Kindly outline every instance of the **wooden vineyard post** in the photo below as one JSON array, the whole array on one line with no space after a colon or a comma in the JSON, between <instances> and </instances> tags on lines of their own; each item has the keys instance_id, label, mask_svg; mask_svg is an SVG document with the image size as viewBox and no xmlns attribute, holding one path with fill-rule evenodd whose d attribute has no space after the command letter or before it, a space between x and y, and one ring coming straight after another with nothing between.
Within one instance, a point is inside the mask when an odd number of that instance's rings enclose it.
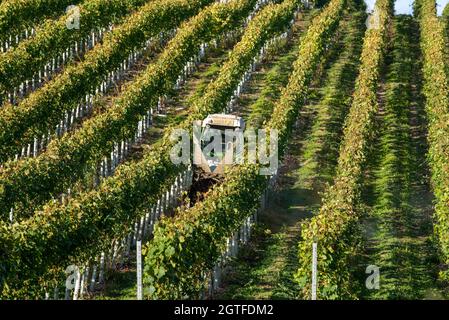
<instances>
[{"instance_id":1,"label":"wooden vineyard post","mask_svg":"<svg viewBox=\"0 0 449 320\"><path fill-rule=\"evenodd\" d=\"M316 300L317 298L317 244L318 243L314 242L312 248L312 296L312 300Z\"/></svg>"},{"instance_id":2,"label":"wooden vineyard post","mask_svg":"<svg viewBox=\"0 0 449 320\"><path fill-rule=\"evenodd\" d=\"M142 242L140 238L137 242L136 246L137 246L136 250L137 260L137 300L143 300L143 296L142 277L142 250L141 246Z\"/></svg>"}]
</instances>

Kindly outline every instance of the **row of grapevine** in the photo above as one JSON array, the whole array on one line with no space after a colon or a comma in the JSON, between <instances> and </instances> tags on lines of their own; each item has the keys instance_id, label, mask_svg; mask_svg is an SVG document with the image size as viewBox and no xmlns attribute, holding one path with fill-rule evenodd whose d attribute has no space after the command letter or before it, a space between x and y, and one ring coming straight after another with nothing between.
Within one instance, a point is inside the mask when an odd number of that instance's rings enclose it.
<instances>
[{"instance_id":1,"label":"row of grapevine","mask_svg":"<svg viewBox=\"0 0 449 320\"><path fill-rule=\"evenodd\" d=\"M114 272L117 265L123 265L129 258L130 249L135 248L137 239L141 239L144 243L152 238L152 231L161 214L171 212L181 205L182 193L188 191L192 183L193 173L192 168L188 167L185 171L181 172L173 183L160 196L150 207L146 207L143 211L131 225L132 229L130 229L129 234L121 239L117 238L113 240L113 245L99 255L97 259L86 264L82 268L82 275L78 280L78 289L73 291L74 299L78 291L79 294L88 289L86 279L92 283L98 281L102 283L101 270L108 269ZM274 38L266 43L257 60L257 64L262 59L272 46L275 47L281 41L291 33L287 32ZM235 92L236 98L240 96L247 80L251 77L251 73L255 70L253 66L243 78ZM256 5L254 10L248 17L247 21L250 21L257 11L270 1L265 0L259 0ZM242 241L248 239L249 225L249 221L241 231ZM107 168L105 162L103 167L106 177L112 175L115 170ZM180 77L177 81L175 88L177 91L179 85L183 84L185 80ZM233 33L227 33L225 41L233 40ZM230 250L235 251L236 240L230 244ZM211 44L216 46L215 39ZM100 274L96 273L100 269ZM192 68L187 66L189 70Z\"/></svg>"},{"instance_id":2,"label":"row of grapevine","mask_svg":"<svg viewBox=\"0 0 449 320\"><path fill-rule=\"evenodd\" d=\"M353 103L347 119L338 163L337 172L333 186L328 189L323 197L323 203L318 214L308 223L303 225L302 234L298 255L300 266L296 275L296 279L304 291L304 295L308 296L310 292L312 257L312 246L314 242L318 243L318 261L319 299L348 297L352 295L350 276L348 268L351 254L354 250L357 237L357 222L360 215L358 208L360 197L360 181L368 147L373 129L374 116L378 109L377 92L380 71L386 49L391 18L393 14L394 0L376 0L374 19L370 21L369 28L366 32L361 60L360 73L357 80Z\"/></svg>"},{"instance_id":3,"label":"row of grapevine","mask_svg":"<svg viewBox=\"0 0 449 320\"><path fill-rule=\"evenodd\" d=\"M426 99L426 109L429 123L428 128L429 153L428 158L432 174L433 187L436 198L435 215L436 219L435 230L444 263L449 265L449 142L449 77L446 62L444 32L443 25L437 17L435 0L418 0L415 8L420 22L421 34L421 47L423 55L424 94ZM444 279L449 279L448 273L443 271L442 275Z\"/></svg>"},{"instance_id":4,"label":"row of grapevine","mask_svg":"<svg viewBox=\"0 0 449 320\"><path fill-rule=\"evenodd\" d=\"M12 225L1 223L2 235L6 236L1 242L3 247L0 251L2 268L2 285L3 295L7 296L11 294L12 286L16 285L15 276L18 272L24 276L21 286L25 287L30 284L39 282L40 276L47 274L52 267L64 266L71 261L82 262L94 256L104 248L108 248L112 239L125 236L129 231L129 227L142 210L158 200L160 194L171 186L181 168L174 168L171 162L166 165L158 159L160 155L152 153L151 161L147 156L143 161L120 166L113 177L104 180L97 190L87 192L69 200L66 204L50 203L41 211L37 212L32 218ZM234 64L239 63L239 58L244 58L242 63L250 63L254 54L270 35L267 29L272 33L279 33L290 21L291 13L277 12L277 15L270 14L274 6L269 6L249 24L245 40L232 60ZM178 34L180 43L175 47L177 41L173 40L173 48L186 48L182 50L170 50L172 54L176 52L177 61L184 60L183 56L192 52L192 46L199 45L198 34L190 32L194 25L202 26L207 38L209 30L217 30L223 21L215 18L225 16L226 6L214 6L207 12L199 15L204 22L198 19L192 19L192 25L187 24L183 32L182 28ZM231 73L234 78L228 86L235 86L240 74L234 75L231 69L226 68L222 81ZM164 71L170 63L168 55L162 65ZM257 35L262 34L262 40L254 39L254 30L258 30ZM19 243L23 241L28 244L21 251ZM33 250L32 260L28 259L29 250ZM278 24L277 18L282 18L283 23ZM57 229L57 239L53 237ZM230 3L236 6L237 0ZM253 21L257 21L253 27L251 27ZM238 72L243 72L242 68L238 68ZM177 79L174 73L172 79ZM243 50L248 47L249 52ZM266 28L268 23L271 28Z\"/></svg>"},{"instance_id":5,"label":"row of grapevine","mask_svg":"<svg viewBox=\"0 0 449 320\"><path fill-rule=\"evenodd\" d=\"M250 128L261 128L263 123L269 120L275 104L279 98L282 90L287 84L293 69L294 62L297 58L302 36L305 34L313 17L320 13L318 9L311 12L306 11L297 16L295 25L287 33L287 38L279 37L280 42L274 45L274 49L268 49L268 55L262 61L264 66L269 65L268 69L256 67L259 76L243 87L244 96L238 100L234 113L243 110L249 110L249 114L245 114L246 126ZM240 248L248 243L251 239L254 225L257 223L259 215L266 207L270 200L269 194L274 191L278 174L271 176L267 187L258 200L260 205L242 220L240 224L227 239L224 243L220 257L216 259L213 268L204 268L201 276L203 281L199 281L198 292L192 292L191 298L208 299L214 297L223 284L222 281L226 275L230 262L237 258ZM326 45L332 48L323 55L320 63L321 67L335 51L336 47L334 43L340 38L339 33ZM248 101L253 93L258 96L257 100L248 105ZM320 76L321 72L317 70L315 78ZM178 213L186 208L178 208ZM257 198L259 194L251 194ZM266 84L261 87L261 83Z\"/></svg>"},{"instance_id":6,"label":"row of grapevine","mask_svg":"<svg viewBox=\"0 0 449 320\"><path fill-rule=\"evenodd\" d=\"M104 35L113 29L113 25L112 24L108 26L96 29L87 35L84 39L74 43L64 51L58 53L57 57L50 58L46 64L31 78L23 81L21 84L14 88L9 92L0 96L0 103L1 105L9 103L16 106L26 97L35 90L41 87L63 69L67 65L72 62L80 60L86 52L90 50L98 43L102 41Z\"/></svg>"},{"instance_id":7,"label":"row of grapevine","mask_svg":"<svg viewBox=\"0 0 449 320\"><path fill-rule=\"evenodd\" d=\"M419 297L415 288L416 281L424 281L425 277L420 271L420 266L407 241L410 236L410 229L415 230L415 215L426 215L422 212L415 213L419 208L414 207L412 197L417 196L416 189L416 181L423 181L422 173L423 169L419 165L426 156L417 157L416 141L413 141L413 130L411 124L416 121L413 115L421 105L419 94L414 87L418 88L420 64L416 63L420 57L418 28L413 17L404 15L395 17L393 25L393 37L392 46L385 82L385 98L381 118L377 132L379 138L373 149L375 154L370 162L374 175L373 184L375 199L373 206L373 212L369 215L377 221L376 226L373 258L369 258L382 270L380 280L382 284L379 290L374 290L370 296L379 299L395 299L402 298L411 299Z\"/></svg>"},{"instance_id":8,"label":"row of grapevine","mask_svg":"<svg viewBox=\"0 0 449 320\"><path fill-rule=\"evenodd\" d=\"M191 185L192 173L189 168L175 178L174 182L171 186L167 186L167 191L150 207L145 207L145 211L140 213L141 217L131 224L119 226L125 230L133 230L130 234L121 239L111 239L112 243L104 246L106 251L98 252L98 259L93 259L86 264L80 265L81 275L76 282L74 291L65 290L65 296L67 300L71 297L76 299L88 291L94 291L98 282L101 286L106 272L115 270L118 265L122 264L129 258L130 248L135 245L137 238L146 239L150 236L155 222L161 213L177 205L182 192ZM118 145L120 152L114 148L108 166L103 162L100 173L105 177L113 173L114 165L114 161L121 157L126 157L130 150L130 143L140 143L139 140L144 132L149 128L148 120L152 119L146 115L139 123L135 138ZM23 292L26 296L33 297L43 297L45 292L46 300L51 296L55 299L61 298L61 287L64 282L64 275L61 271L59 282L57 278L52 282L48 282L43 286L31 286ZM175 85L176 90L183 84L187 76L195 70L195 63L199 63L200 59L207 55L209 50L207 43L203 43L197 56L186 64L182 73L178 78ZM228 42L238 38L241 31L239 27L239 30L234 30L216 38L212 42L212 46L217 47L221 41ZM259 0L256 4L254 10L248 15L246 23L252 19L259 9L270 1L264 0ZM66 197L62 194L62 201L65 202ZM231 1L221 1L222 3ZM62 292L64 297L64 289Z\"/></svg>"},{"instance_id":9,"label":"row of grapevine","mask_svg":"<svg viewBox=\"0 0 449 320\"><path fill-rule=\"evenodd\" d=\"M166 212L164 204L171 203L179 203L179 199L175 199L177 193L179 197L179 182L175 181L168 189L168 191L163 193L157 201L152 206L148 212L140 217L138 217L133 225L133 229L129 235L122 239L115 242L114 249L106 254L102 253L101 260L99 257L98 261L104 261L103 257L107 257L109 255L112 260L116 261L118 260L123 261L123 257L126 256L131 245L135 245L135 239L141 235L143 230L147 230L151 233L154 227L154 224L159 216L162 208L162 212ZM254 72L257 64L263 59L272 46L277 46L278 42L283 40L291 33L288 31L267 41L260 51L259 57L253 61L248 69L243 76L227 105L226 108L232 108L236 100L241 94L246 82L250 79L252 72ZM248 219L241 229L236 238L229 242L229 248L228 253L232 254L236 252L236 247L238 246L237 239L247 242L250 230L250 219ZM84 268L87 277L91 276L95 278L95 265L93 266L88 266ZM269 1L259 1L256 5L256 12L260 7ZM190 167L180 175L183 176L191 171ZM148 240L144 236L143 241ZM255 14L253 12L249 19ZM91 269L93 273L88 273ZM154 213L159 212L159 214Z\"/></svg>"},{"instance_id":10,"label":"row of grapevine","mask_svg":"<svg viewBox=\"0 0 449 320\"><path fill-rule=\"evenodd\" d=\"M343 124L352 103L352 95L359 68L359 58L362 50L363 38L365 31L365 23L367 16L363 3L356 3L354 10L348 22L347 31L341 44L337 49L341 53L326 72L326 76L320 90L321 96L317 103L310 106L316 113L310 133L301 153L304 157L303 164L299 170L300 177L303 177L304 186L316 186L318 190L323 190L326 183L332 182L338 157L340 140L343 133Z\"/></svg>"},{"instance_id":11,"label":"row of grapevine","mask_svg":"<svg viewBox=\"0 0 449 320\"><path fill-rule=\"evenodd\" d=\"M91 34L95 30L106 28L118 21L147 2L147 0L92 0L85 2L79 6L79 13L80 23L77 29L68 27L67 22L73 14L73 12L69 12L56 20L48 20L35 30L36 35L24 41L20 42L18 46L4 53L0 57L0 92L2 96L12 91L26 81L31 79L45 67L52 58L56 58L68 49L75 46L78 47L79 43ZM162 5L167 5L168 1L163 1Z\"/></svg>"},{"instance_id":12,"label":"row of grapevine","mask_svg":"<svg viewBox=\"0 0 449 320\"><path fill-rule=\"evenodd\" d=\"M134 78L133 74L133 70L137 64L146 63L149 57L156 55L161 51L176 32L176 28L171 30L164 31L144 42L143 46L137 49L133 49L125 59L120 63L116 69L109 72L98 85L77 102L75 103L71 110L65 112L61 115L61 119L53 130L48 130L47 134L36 136L32 139L28 139L28 135L26 133L23 139L17 139L18 144L24 143L12 159L17 160L28 157L36 157L46 149L51 140L61 137L65 133L74 129L87 117L95 112L103 99L117 88L120 90L124 82L128 82L129 77ZM27 144L27 140L31 140Z\"/></svg>"},{"instance_id":13,"label":"row of grapevine","mask_svg":"<svg viewBox=\"0 0 449 320\"><path fill-rule=\"evenodd\" d=\"M227 240L257 208L259 204L259 197L267 185L267 177L259 174L260 166L244 164L233 168L227 173L223 183L215 187L204 201L196 204L193 208L181 212L173 219L162 219L156 227L153 239L146 248L145 271L145 281L152 293L152 298L176 298L195 297L205 284L204 274L213 268L225 249ZM305 99L309 85L327 45L337 26L347 1L341 0L333 0L313 21L302 41L292 75L287 86L282 92L280 100L276 103L273 115L265 128L279 130L279 150L282 155L291 128Z\"/></svg>"},{"instance_id":14,"label":"row of grapevine","mask_svg":"<svg viewBox=\"0 0 449 320\"><path fill-rule=\"evenodd\" d=\"M144 46L148 40L162 32L176 27L185 19L193 15L211 0L179 0L173 1L160 0L151 2L132 15L105 37L103 43L98 45L85 56L84 60L79 63L68 66L61 74L21 102L17 107L9 104L0 109L0 161L4 161L19 152L23 146L33 142L35 138L45 136L54 129L64 116L66 112L70 111L83 99L103 83L104 79L123 65L124 60L138 48Z\"/></svg>"},{"instance_id":15,"label":"row of grapevine","mask_svg":"<svg viewBox=\"0 0 449 320\"><path fill-rule=\"evenodd\" d=\"M190 168L178 175L171 186L166 188L166 192L151 206L146 206L141 210L136 220L125 227L121 226L123 230L129 233L122 237L109 237L109 241L108 245L102 244L97 252L97 257L85 261L81 264L78 264L81 274L78 278L74 290L64 289L66 300L71 297L75 300L82 296L85 291L95 292L98 283L100 288L105 284L106 278L106 273L115 272L135 258L131 254L131 250L135 248L138 240L145 242L151 240L154 227L156 223L162 215L178 207L182 198L183 193L188 192L193 180L193 170ZM64 287L64 277L58 278L58 274L53 272L55 278L46 282L45 295L48 296L53 290L53 298L56 300L60 298L60 289ZM48 287L54 283L54 290Z\"/></svg>"},{"instance_id":16,"label":"row of grapevine","mask_svg":"<svg viewBox=\"0 0 449 320\"><path fill-rule=\"evenodd\" d=\"M187 191L191 186L193 175L192 168L190 167L180 173L176 179L158 199L150 207L146 207L133 223L128 235L121 239L117 238L113 240L113 244L110 248L102 252L96 260L82 266L82 275L78 280L78 289L73 291L74 299L79 291L80 295L83 291L88 290L86 280L87 278L92 283L96 281L98 274L98 282L102 282L101 270L109 269L113 272L117 264L122 265L129 257L130 249L135 247L138 238L145 242L151 239L154 226L162 214L173 210L181 205L182 193ZM269 48L276 45L291 33L287 32L274 38L266 43L257 60L257 64L264 57ZM235 98L239 97L247 80L251 77L251 73L255 70L253 66L246 74L235 91ZM266 0L259 0L256 4L254 11L248 17L247 21L251 20L260 8L270 2ZM247 240L249 231L249 220L242 228L240 233L242 241ZM237 241L230 242L229 250L235 252ZM179 83L183 84L185 80L180 77L177 81L175 88L177 91ZM112 175L115 170L108 170L105 167L106 176ZM234 39L233 33L228 33L225 39ZM216 45L215 39L211 44ZM100 274L95 273L100 269Z\"/></svg>"},{"instance_id":17,"label":"row of grapevine","mask_svg":"<svg viewBox=\"0 0 449 320\"><path fill-rule=\"evenodd\" d=\"M63 13L69 5L76 5L82 1L80 0L32 0L28 1L18 0L8 0L0 3L0 45L3 45L6 40L8 48L13 43L17 43L16 38L21 33L39 23L42 19L52 18Z\"/></svg>"},{"instance_id":18,"label":"row of grapevine","mask_svg":"<svg viewBox=\"0 0 449 320\"><path fill-rule=\"evenodd\" d=\"M171 90L183 69L204 42L208 42L228 30L238 27L254 6L256 0L235 1L225 4L214 4L204 10L180 28L176 35L156 62L152 64L124 89L121 95L117 97L106 111L86 120L81 128L65 135L60 139L52 141L45 152L36 158L10 162L6 163L1 173L0 204L2 214L5 218L10 206L16 203L22 205L22 210L27 207L34 209L52 196L68 189L99 161L111 152L117 142L131 138L134 134L139 120L149 111L151 107L156 105L159 97ZM16 213L20 215L20 207ZM25 202L31 202L24 206Z\"/></svg>"}]
</instances>

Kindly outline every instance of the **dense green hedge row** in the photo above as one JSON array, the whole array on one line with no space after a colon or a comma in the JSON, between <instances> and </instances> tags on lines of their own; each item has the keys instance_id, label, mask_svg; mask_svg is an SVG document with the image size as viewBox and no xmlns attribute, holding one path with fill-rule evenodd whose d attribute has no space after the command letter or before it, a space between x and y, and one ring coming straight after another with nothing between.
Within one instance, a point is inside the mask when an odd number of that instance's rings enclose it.
<instances>
[{"instance_id":1,"label":"dense green hedge row","mask_svg":"<svg viewBox=\"0 0 449 320\"><path fill-rule=\"evenodd\" d=\"M0 109L0 162L6 161L20 151L23 146L33 141L36 136L40 137L54 129L66 112L72 110L85 95L94 90L110 72L119 67L123 60L127 58L133 49L141 47L145 41L163 31L171 30L184 20L195 14L203 7L213 0L155 0L144 6L136 13L131 15L110 33L106 35L102 43L87 53L82 62L70 65L60 74L46 85L33 93L16 107L9 103ZM21 70L29 72L24 65Z\"/></svg>"},{"instance_id":2,"label":"dense green hedge row","mask_svg":"<svg viewBox=\"0 0 449 320\"><path fill-rule=\"evenodd\" d=\"M223 251L227 238L231 236L248 216L252 214L259 204L259 198L266 186L267 178L259 173L259 165L243 165L232 168L226 175L225 181L214 189L203 202L198 203L192 208L180 213L173 219L162 219L155 229L154 238L147 247L145 262L145 283L150 286L153 298L163 299L174 298L195 297L205 285L203 275L213 267ZM279 133L279 146L281 153L285 148L285 144L292 125L296 119L312 78L328 43L340 19L346 0L334 0L313 21L301 43L298 56L287 87L283 89L280 100L276 104L271 121L267 124L266 129L277 129ZM296 1L285 0L284 6L290 6L292 10Z\"/></svg>"},{"instance_id":3,"label":"dense green hedge row","mask_svg":"<svg viewBox=\"0 0 449 320\"><path fill-rule=\"evenodd\" d=\"M17 34L22 32L26 29L31 27L40 22L41 20L54 17L64 12L69 5L76 5L82 1L80 0L30 0L26 1L20 0L6 0L0 3L0 42L8 40L10 35L14 37Z\"/></svg>"},{"instance_id":4,"label":"dense green hedge row","mask_svg":"<svg viewBox=\"0 0 449 320\"><path fill-rule=\"evenodd\" d=\"M94 29L106 27L111 23L117 22L121 18L125 16L146 3L149 0L89 0L79 5L80 21L80 29L71 29L67 27L67 19L73 15L71 11L56 20L48 20L36 29L36 35L28 39L23 41L16 47L8 51L0 56L0 93L3 94L18 86L24 81L30 79L50 61L55 58L76 42L85 39Z\"/></svg>"},{"instance_id":5,"label":"dense green hedge row","mask_svg":"<svg viewBox=\"0 0 449 320\"><path fill-rule=\"evenodd\" d=\"M7 217L8 207L15 206L16 218L20 218L32 212L39 205L69 188L99 161L111 151L113 143L133 136L140 117L156 104L158 97L169 91L186 63L198 49L201 43L210 41L225 31L239 26L252 9L257 0L246 0L227 4L214 4L181 27L178 33L157 61L124 88L121 95L112 102L112 106L102 113L85 121L80 129L65 135L60 139L52 141L45 152L37 157L7 162L0 171L0 212L3 219ZM70 68L75 73L85 70L88 75L103 60L99 59L98 64L84 63L86 69ZM73 91L67 87L62 86L63 91L67 90L67 97L71 97ZM187 0L169 1L178 6ZM150 16L161 13L157 10L150 10ZM186 12L184 6L179 6L180 10ZM173 14L171 9L164 16ZM49 112L44 107L43 112Z\"/></svg>"},{"instance_id":6,"label":"dense green hedge row","mask_svg":"<svg viewBox=\"0 0 449 320\"><path fill-rule=\"evenodd\" d=\"M318 215L302 227L302 239L299 245L299 261L300 265L296 277L306 296L310 294L312 255L312 242L318 242L318 299L334 299L348 297L352 295L349 267L349 261L357 239L357 223L360 213L357 207L360 199L360 179L363 173L362 169L366 159L366 153L372 133L374 116L378 108L376 96L380 70L387 45L388 31L395 1L389 0L377 0L376 5L380 20L371 22L372 27L366 32L361 60L360 74L357 80L353 103L346 124L334 185L324 194L323 203Z\"/></svg>"},{"instance_id":7,"label":"dense green hedge row","mask_svg":"<svg viewBox=\"0 0 449 320\"><path fill-rule=\"evenodd\" d=\"M424 93L426 100L426 110L428 115L429 127L429 132L428 136L429 144L429 153L428 157L430 166L432 171L432 179L434 191L436 198L436 218L435 231L440 247L443 261L446 265L449 264L449 79L448 71L445 59L445 51L444 28L442 24L436 15L436 5L435 0L421 0L416 2L416 12L420 21L421 35L421 47L424 59L423 71L424 77ZM448 274L442 274L445 279L449 279Z\"/></svg>"},{"instance_id":8,"label":"dense green hedge row","mask_svg":"<svg viewBox=\"0 0 449 320\"><path fill-rule=\"evenodd\" d=\"M25 293L14 293L17 288L26 288L34 284L53 267L87 260L109 245L112 239L124 236L143 206L147 207L154 203L165 189L183 168L172 163L168 154L172 145L168 133L160 144L154 146L154 151L147 153L141 161L120 165L114 176L104 180L97 190L90 191L73 198L66 204L50 203L30 219L11 225L4 222L0 223L0 272L3 296ZM132 111L146 110L151 104L147 100L156 100L159 95L158 88L172 86L185 62L198 49L203 38L212 39L226 26L240 14L249 13L242 8L255 1L236 0L225 5L215 5L203 11L180 30L160 59L145 72L146 76L135 82L140 86L127 92L121 101L129 101L126 105L119 104L109 116L124 115L124 122L129 117L133 120ZM240 79L261 48L272 36L284 31L292 17L292 10L284 11L290 7L269 5L250 22L241 41L234 49L217 79L208 86L207 92L200 103L193 107L197 114L208 114L212 105L212 112L222 110ZM184 122L183 127L190 128L192 121ZM157 93L155 97L150 96L156 89ZM21 277L20 281L16 279L18 273Z\"/></svg>"}]
</instances>

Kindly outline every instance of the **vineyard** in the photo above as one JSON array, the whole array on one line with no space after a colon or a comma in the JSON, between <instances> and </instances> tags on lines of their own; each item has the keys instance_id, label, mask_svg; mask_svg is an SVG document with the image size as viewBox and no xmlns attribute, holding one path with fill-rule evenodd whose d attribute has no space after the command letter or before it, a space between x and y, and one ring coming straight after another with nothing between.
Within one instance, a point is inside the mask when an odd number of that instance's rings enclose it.
<instances>
[{"instance_id":1,"label":"vineyard","mask_svg":"<svg viewBox=\"0 0 449 320\"><path fill-rule=\"evenodd\" d=\"M0 0L0 300L207 299L297 299L301 300L392 299L449 299L449 3L439 15L436 0L414 0L412 15L395 13L395 0L376 0L372 11L363 0L57 0Z\"/></svg>"}]
</instances>

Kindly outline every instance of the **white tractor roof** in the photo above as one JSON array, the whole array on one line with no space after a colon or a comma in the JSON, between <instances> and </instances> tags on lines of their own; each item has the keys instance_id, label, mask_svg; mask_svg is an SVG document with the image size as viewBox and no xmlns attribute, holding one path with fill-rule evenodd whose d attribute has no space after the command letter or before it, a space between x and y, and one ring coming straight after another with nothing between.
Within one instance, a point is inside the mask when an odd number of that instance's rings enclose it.
<instances>
[{"instance_id":1,"label":"white tractor roof","mask_svg":"<svg viewBox=\"0 0 449 320\"><path fill-rule=\"evenodd\" d=\"M242 117L237 116L233 115L221 114L211 114L203 121L202 125L203 127L210 126L216 126L234 128L239 128L242 130L246 129L245 128L245 123Z\"/></svg>"}]
</instances>

